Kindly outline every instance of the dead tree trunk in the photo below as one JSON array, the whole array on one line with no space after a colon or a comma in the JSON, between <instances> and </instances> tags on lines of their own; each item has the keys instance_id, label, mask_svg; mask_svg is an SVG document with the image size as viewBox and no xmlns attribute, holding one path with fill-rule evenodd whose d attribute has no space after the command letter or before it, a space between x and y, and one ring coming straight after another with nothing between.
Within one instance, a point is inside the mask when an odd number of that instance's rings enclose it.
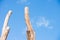
<instances>
[{"instance_id":1,"label":"dead tree trunk","mask_svg":"<svg viewBox=\"0 0 60 40\"><path fill-rule=\"evenodd\" d=\"M6 40L9 32L10 27L9 29L8 22L10 17L12 13L11 9L6 16L4 23L2 30L2 34L1 35L0 40Z\"/></svg>"},{"instance_id":2,"label":"dead tree trunk","mask_svg":"<svg viewBox=\"0 0 60 40\"><path fill-rule=\"evenodd\" d=\"M25 7L25 19L27 27L27 40L35 40L35 33L32 27L31 22L30 23L28 12L29 14L28 10L29 11L28 7Z\"/></svg>"}]
</instances>

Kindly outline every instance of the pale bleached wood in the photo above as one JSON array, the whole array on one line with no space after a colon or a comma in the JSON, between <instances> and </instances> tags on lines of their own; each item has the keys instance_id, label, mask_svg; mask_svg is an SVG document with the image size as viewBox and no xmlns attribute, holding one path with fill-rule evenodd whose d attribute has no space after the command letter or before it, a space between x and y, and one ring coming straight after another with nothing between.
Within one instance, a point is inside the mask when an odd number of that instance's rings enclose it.
<instances>
[{"instance_id":1,"label":"pale bleached wood","mask_svg":"<svg viewBox=\"0 0 60 40\"><path fill-rule=\"evenodd\" d=\"M2 30L2 34L1 35L0 40L6 40L9 32L10 27L9 29L8 22L10 17L12 13L12 11L10 9L5 18L5 19Z\"/></svg>"},{"instance_id":2,"label":"pale bleached wood","mask_svg":"<svg viewBox=\"0 0 60 40\"><path fill-rule=\"evenodd\" d=\"M29 8L27 7L25 7L25 19L27 27L27 40L35 40L35 33L32 27L29 17L28 12L29 14Z\"/></svg>"}]
</instances>

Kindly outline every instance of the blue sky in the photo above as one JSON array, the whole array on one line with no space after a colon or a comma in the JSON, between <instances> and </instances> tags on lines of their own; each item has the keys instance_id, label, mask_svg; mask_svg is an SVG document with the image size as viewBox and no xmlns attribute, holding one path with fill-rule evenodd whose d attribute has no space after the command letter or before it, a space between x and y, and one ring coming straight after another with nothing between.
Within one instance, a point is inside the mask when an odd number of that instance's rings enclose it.
<instances>
[{"instance_id":1,"label":"blue sky","mask_svg":"<svg viewBox=\"0 0 60 40\"><path fill-rule=\"evenodd\" d=\"M8 24L10 28L10 30L7 40L27 40L26 35L26 26L24 16L24 7L27 6L29 7L29 13L31 22L34 30L35 30L36 36L36 40L60 40L60 0L0 0L0 36L1 34L1 33L4 21L6 15L9 10L12 10L13 12L11 16Z\"/></svg>"}]
</instances>

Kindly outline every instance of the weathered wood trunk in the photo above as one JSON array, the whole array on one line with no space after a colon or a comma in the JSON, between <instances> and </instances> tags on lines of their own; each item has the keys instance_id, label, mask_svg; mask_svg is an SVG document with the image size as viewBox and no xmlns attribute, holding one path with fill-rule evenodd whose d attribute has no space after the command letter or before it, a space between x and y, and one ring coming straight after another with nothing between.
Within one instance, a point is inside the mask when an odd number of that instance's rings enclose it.
<instances>
[{"instance_id":1,"label":"weathered wood trunk","mask_svg":"<svg viewBox=\"0 0 60 40\"><path fill-rule=\"evenodd\" d=\"M35 40L35 33L32 27L31 22L30 23L28 12L29 14L28 10L29 11L28 7L25 7L25 19L27 27L27 40Z\"/></svg>"},{"instance_id":2,"label":"weathered wood trunk","mask_svg":"<svg viewBox=\"0 0 60 40\"><path fill-rule=\"evenodd\" d=\"M11 9L6 16L4 23L2 30L2 34L1 35L0 40L6 40L9 32L10 27L9 29L8 22L10 17L12 13Z\"/></svg>"}]
</instances>

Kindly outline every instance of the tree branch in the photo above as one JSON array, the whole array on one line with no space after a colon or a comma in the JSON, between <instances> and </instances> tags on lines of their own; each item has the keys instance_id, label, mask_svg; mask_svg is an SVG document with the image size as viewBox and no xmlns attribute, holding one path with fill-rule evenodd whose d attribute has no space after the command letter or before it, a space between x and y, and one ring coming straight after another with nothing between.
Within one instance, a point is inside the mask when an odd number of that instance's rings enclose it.
<instances>
[{"instance_id":1,"label":"tree branch","mask_svg":"<svg viewBox=\"0 0 60 40\"><path fill-rule=\"evenodd\" d=\"M28 13L30 13L27 11L29 11L28 7L25 7L25 19L27 27L27 40L35 40L35 34L30 21Z\"/></svg>"},{"instance_id":2,"label":"tree branch","mask_svg":"<svg viewBox=\"0 0 60 40\"><path fill-rule=\"evenodd\" d=\"M12 13L11 9L7 14L5 19L4 24L2 29L2 33L0 39L1 40L6 40L9 32L10 27L9 29L8 24L8 22L10 17Z\"/></svg>"}]
</instances>

